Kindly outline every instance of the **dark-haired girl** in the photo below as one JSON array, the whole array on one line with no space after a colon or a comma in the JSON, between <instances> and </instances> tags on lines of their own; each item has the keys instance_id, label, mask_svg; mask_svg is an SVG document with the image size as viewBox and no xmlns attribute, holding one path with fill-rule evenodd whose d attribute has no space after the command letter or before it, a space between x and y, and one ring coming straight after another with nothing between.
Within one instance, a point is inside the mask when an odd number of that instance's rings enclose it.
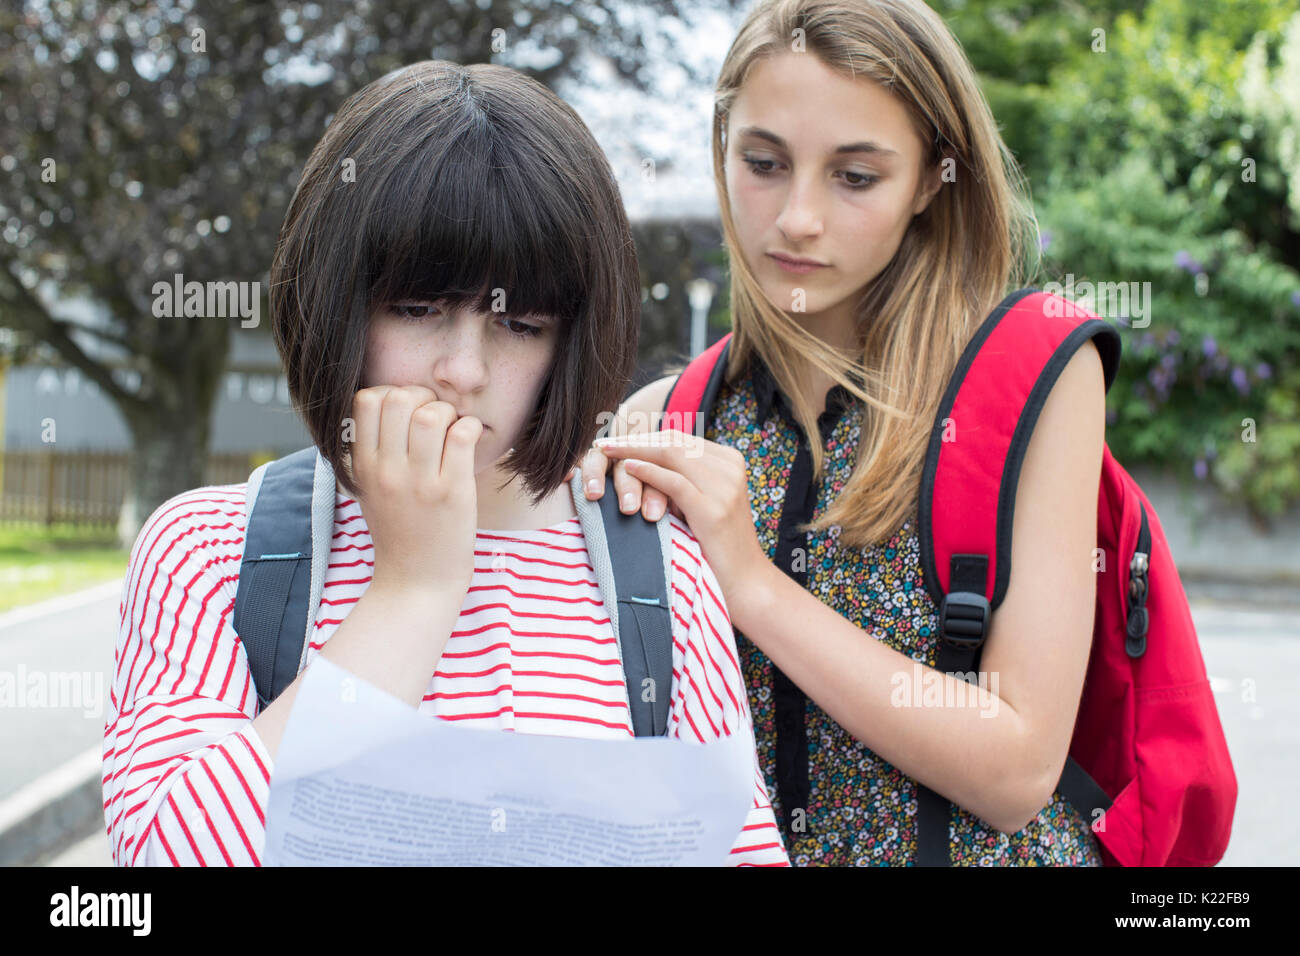
<instances>
[{"instance_id":1,"label":"dark-haired girl","mask_svg":"<svg viewBox=\"0 0 1300 956\"><path fill-rule=\"evenodd\" d=\"M607 162L578 115L540 84L500 66L424 62L378 79L344 103L307 163L284 223L271 273L272 324L294 402L337 480L332 550L306 661L321 655L431 717L528 734L627 739L633 734L617 640L601 601L567 476L623 394L635 361L640 287L632 238ZM104 754L106 826L117 864L260 864L268 790L284 725L303 675L260 712L244 651L231 623L246 517L245 484L193 489L162 504L147 521L133 548L124 590ZM668 735L701 742L748 731L749 713L723 593L686 524L671 517L673 671ZM752 804L727 861L738 865L788 865L756 760Z\"/></svg>"}]
</instances>

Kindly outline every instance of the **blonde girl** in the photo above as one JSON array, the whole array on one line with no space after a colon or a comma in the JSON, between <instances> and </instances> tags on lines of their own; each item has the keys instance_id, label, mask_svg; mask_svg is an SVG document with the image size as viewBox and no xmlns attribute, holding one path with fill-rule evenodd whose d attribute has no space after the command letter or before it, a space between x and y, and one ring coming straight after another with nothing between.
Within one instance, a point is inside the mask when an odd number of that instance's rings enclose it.
<instances>
[{"instance_id":1,"label":"blonde girl","mask_svg":"<svg viewBox=\"0 0 1300 956\"><path fill-rule=\"evenodd\" d=\"M924 586L917 535L918 488L933 417L959 356L988 312L1021 281L1020 271L1036 248L1036 230L1022 182L962 50L939 16L918 0L764 0L751 11L729 50L717 82L713 131L714 173L731 272L733 339L723 385L705 427L702 455L678 443L639 444L624 437L588 453L581 468L589 497L603 494L609 461L619 499L654 520L668 501L697 534L732 612L765 776L795 865L916 864L918 783L952 802L948 833L953 864L1100 864L1096 838L1056 788L1071 738L1090 648L1095 586L1091 565L1104 428L1104 391L1101 358L1092 344L1081 348L1056 381L1035 428L1017 485L1010 582L983 649L982 668L992 679L974 694L978 706L899 706L898 683L918 672L943 686L943 700L959 700L954 677L936 672L936 609ZM622 410L631 430L662 409L677 377L672 374L632 395ZM978 423L968 423L964 440L977 440Z\"/></svg>"}]
</instances>

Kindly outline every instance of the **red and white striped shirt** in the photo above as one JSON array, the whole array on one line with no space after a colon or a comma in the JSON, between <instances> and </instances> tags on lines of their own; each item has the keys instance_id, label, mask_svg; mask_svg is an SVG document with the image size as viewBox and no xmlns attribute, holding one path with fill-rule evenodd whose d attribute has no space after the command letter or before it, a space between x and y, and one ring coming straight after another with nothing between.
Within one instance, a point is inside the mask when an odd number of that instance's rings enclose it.
<instances>
[{"instance_id":1,"label":"red and white striped shirt","mask_svg":"<svg viewBox=\"0 0 1300 956\"><path fill-rule=\"evenodd\" d=\"M252 723L259 707L246 656L231 624L245 531L245 484L198 488L172 498L150 515L134 544L124 585L104 748L104 811L111 852L119 865L261 865L272 761ZM633 736L616 636L606 614L577 517L555 526L524 532L477 531L473 577L462 610L418 710L422 714L516 732L598 738ZM726 736L750 715L729 617L718 583L690 530L671 514L673 677L668 736L704 742ZM336 496L333 542L308 662L328 640L370 583L375 552L358 502L339 491ZM789 865L755 756L753 804L730 853L735 865Z\"/></svg>"}]
</instances>

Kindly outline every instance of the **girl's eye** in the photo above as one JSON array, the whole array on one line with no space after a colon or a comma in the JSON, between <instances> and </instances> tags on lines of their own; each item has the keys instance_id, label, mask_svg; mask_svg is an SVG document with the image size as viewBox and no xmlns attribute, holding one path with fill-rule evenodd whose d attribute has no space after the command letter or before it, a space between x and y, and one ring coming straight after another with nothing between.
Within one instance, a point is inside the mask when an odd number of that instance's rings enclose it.
<instances>
[{"instance_id":1,"label":"girl's eye","mask_svg":"<svg viewBox=\"0 0 1300 956\"><path fill-rule=\"evenodd\" d=\"M437 305L428 303L395 303L388 307L389 312L401 320L413 324L422 322L441 313ZM543 327L512 319L505 319L501 323L513 337L528 338L539 336L545 331Z\"/></svg>"},{"instance_id":2,"label":"girl's eye","mask_svg":"<svg viewBox=\"0 0 1300 956\"><path fill-rule=\"evenodd\" d=\"M413 322L420 322L434 314L438 311L435 305L415 303L411 304L400 303L389 306L390 312L403 320Z\"/></svg>"},{"instance_id":3,"label":"girl's eye","mask_svg":"<svg viewBox=\"0 0 1300 956\"><path fill-rule=\"evenodd\" d=\"M514 336L520 338L526 338L535 337L541 335L544 331L543 327L534 325L517 320L511 319L507 319L502 322L503 326L515 326L516 329L508 329L509 333Z\"/></svg>"},{"instance_id":4,"label":"girl's eye","mask_svg":"<svg viewBox=\"0 0 1300 956\"><path fill-rule=\"evenodd\" d=\"M868 174L845 171L843 172L845 185L854 190L865 189L878 182L880 177ZM749 165L754 174L761 177L770 176L774 171L776 161L768 159L754 159L747 157L742 157L742 161Z\"/></svg>"},{"instance_id":5,"label":"girl's eye","mask_svg":"<svg viewBox=\"0 0 1300 956\"><path fill-rule=\"evenodd\" d=\"M864 189L879 181L879 177L867 174L845 171L845 184L854 190ZM849 181L849 177L853 177L855 181Z\"/></svg>"}]
</instances>

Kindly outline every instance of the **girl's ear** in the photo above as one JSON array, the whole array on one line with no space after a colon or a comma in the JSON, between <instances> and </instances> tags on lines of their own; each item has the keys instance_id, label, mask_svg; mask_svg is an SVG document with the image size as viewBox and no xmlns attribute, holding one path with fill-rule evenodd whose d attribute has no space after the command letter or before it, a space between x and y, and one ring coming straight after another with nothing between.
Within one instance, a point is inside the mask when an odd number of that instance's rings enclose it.
<instances>
[{"instance_id":1,"label":"girl's ear","mask_svg":"<svg viewBox=\"0 0 1300 956\"><path fill-rule=\"evenodd\" d=\"M917 196L913 206L913 216L918 215L926 209L942 185L942 175L944 168L944 158L942 157L932 168L925 170L917 189Z\"/></svg>"}]
</instances>

